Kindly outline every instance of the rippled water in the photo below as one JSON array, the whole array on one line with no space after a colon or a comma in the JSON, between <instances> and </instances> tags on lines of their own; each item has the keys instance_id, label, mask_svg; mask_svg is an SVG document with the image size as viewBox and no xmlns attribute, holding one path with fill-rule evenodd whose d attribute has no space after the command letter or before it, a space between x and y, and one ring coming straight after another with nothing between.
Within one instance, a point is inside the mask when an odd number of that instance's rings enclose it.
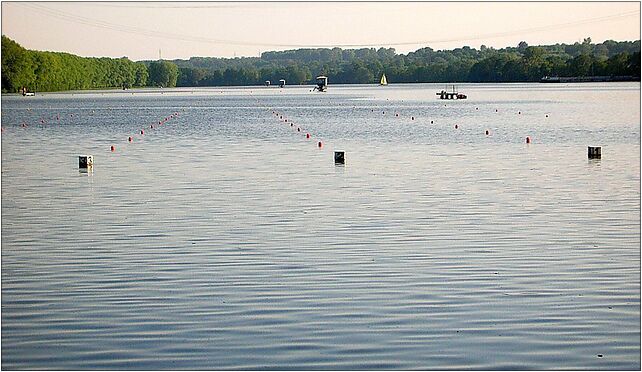
<instances>
[{"instance_id":1,"label":"rippled water","mask_svg":"<svg viewBox=\"0 0 642 372\"><path fill-rule=\"evenodd\" d=\"M468 101L438 101L435 94L443 85L331 86L327 93L311 93L308 87L215 89L47 94L31 97L2 96L2 369L640 369L640 84L554 84L460 85ZM93 173L78 170L78 155L94 154ZM602 146L602 160L587 160L588 145ZM333 150L346 151L346 166L333 163ZM156 122L176 111L180 114L159 127Z\"/></svg>"}]
</instances>

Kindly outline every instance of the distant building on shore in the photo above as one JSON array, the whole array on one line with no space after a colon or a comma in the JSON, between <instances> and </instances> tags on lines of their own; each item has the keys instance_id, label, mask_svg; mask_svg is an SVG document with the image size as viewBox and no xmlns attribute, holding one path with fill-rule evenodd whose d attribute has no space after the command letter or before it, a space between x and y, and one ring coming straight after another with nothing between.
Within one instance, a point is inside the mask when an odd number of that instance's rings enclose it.
<instances>
[{"instance_id":1,"label":"distant building on shore","mask_svg":"<svg viewBox=\"0 0 642 372\"><path fill-rule=\"evenodd\" d=\"M640 77L630 76L592 76L570 77L563 77L555 76L551 77L545 76L540 79L540 83L566 83L589 82L615 82L636 81L640 81Z\"/></svg>"}]
</instances>

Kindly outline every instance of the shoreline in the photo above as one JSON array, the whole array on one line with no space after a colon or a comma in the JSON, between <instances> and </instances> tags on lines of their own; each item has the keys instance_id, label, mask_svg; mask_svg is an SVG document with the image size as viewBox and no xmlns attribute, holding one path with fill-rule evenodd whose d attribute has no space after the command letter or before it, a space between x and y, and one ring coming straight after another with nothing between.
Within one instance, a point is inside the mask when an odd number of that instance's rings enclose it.
<instances>
[{"instance_id":1,"label":"shoreline","mask_svg":"<svg viewBox=\"0 0 642 372\"><path fill-rule=\"evenodd\" d=\"M184 86L163 88L151 87L136 87L125 90L118 88L105 88L80 90L48 91L34 92L36 96L46 94L78 94L101 93L154 93L175 92L178 90L190 91L216 89L241 89L248 88L266 90L270 90L311 87L315 84L289 85L283 88L276 86L267 87L263 85L236 85L214 86ZM541 86L547 86L551 84L560 84L607 83L641 83L640 79L635 77L631 80L592 80L590 78L577 78L561 77L557 80L542 81L514 82L451 82L447 83L439 82L415 82L391 83L387 86L396 86L429 85L442 86L445 84L449 86L454 85L483 86L481 85L496 85L507 86L521 84L531 84ZM343 83L339 84L332 84L331 87L360 87L379 86L378 83L361 84L353 83ZM22 93L16 93L1 92L0 95L4 97L22 96ZM385 86L381 89L388 89Z\"/></svg>"}]
</instances>

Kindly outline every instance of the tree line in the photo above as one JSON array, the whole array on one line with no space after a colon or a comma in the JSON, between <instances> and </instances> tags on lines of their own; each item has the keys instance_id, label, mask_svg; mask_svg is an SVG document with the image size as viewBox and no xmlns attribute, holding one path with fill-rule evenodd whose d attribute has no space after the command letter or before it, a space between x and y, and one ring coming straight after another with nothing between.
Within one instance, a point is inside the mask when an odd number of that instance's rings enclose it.
<instances>
[{"instance_id":1,"label":"tree line","mask_svg":"<svg viewBox=\"0 0 642 372\"><path fill-rule=\"evenodd\" d=\"M165 61L144 62L133 62L126 57L118 58L87 58L65 53L27 50L14 41L3 35L1 43L1 76L2 92L19 92L23 87L31 91L52 91L75 90L109 88L124 88L150 86L175 86L178 75L178 67L173 63Z\"/></svg>"},{"instance_id":2,"label":"tree line","mask_svg":"<svg viewBox=\"0 0 642 372\"><path fill-rule=\"evenodd\" d=\"M316 75L326 75L333 84L365 84L378 82L382 74L386 74L389 82L398 83L433 82L537 82L544 76L582 77L587 76L627 76L640 77L640 41L607 41L594 45L589 37L580 43L533 46L521 41L517 46L499 49L489 48L483 45L478 50L467 46L450 50L437 50L427 47L405 54L397 54L393 48L363 48L359 49L323 48L265 52L259 57L226 58L194 57L187 60L133 62L126 58L86 58L64 53L27 50L6 36L2 36L2 92L15 92L24 86L31 90L45 91L121 87L161 86L166 87L228 86L259 85L268 80L275 83L284 78L288 84L310 84Z\"/></svg>"},{"instance_id":3,"label":"tree line","mask_svg":"<svg viewBox=\"0 0 642 372\"><path fill-rule=\"evenodd\" d=\"M589 37L581 43L530 46L525 42L520 42L517 46L499 49L489 48L483 45L478 50L467 46L450 50L434 50L428 47L406 54L397 54L393 48L331 49L323 48L265 52L259 57L236 58L232 59L218 58L194 57L187 60L174 60L180 71L177 85L182 86L243 85L258 85L268 80L272 82L284 79L290 84L309 84L316 75L326 75L333 84L366 84L378 82L384 72L389 82L400 83L439 82L535 82L546 76L627 76L640 77L640 40L619 42L610 40L594 45Z\"/></svg>"}]
</instances>

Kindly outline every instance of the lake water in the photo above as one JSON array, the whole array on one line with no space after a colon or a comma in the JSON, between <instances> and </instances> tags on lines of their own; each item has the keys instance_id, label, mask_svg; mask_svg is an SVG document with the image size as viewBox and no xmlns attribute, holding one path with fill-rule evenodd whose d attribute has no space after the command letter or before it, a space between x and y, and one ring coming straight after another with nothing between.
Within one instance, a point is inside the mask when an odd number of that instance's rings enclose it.
<instances>
[{"instance_id":1,"label":"lake water","mask_svg":"<svg viewBox=\"0 0 642 372\"><path fill-rule=\"evenodd\" d=\"M444 85L331 86L327 93L310 93L310 87L267 87L80 92L2 97L1 229L2 255L2 369L11 369L577 369L640 370L640 83L602 83L598 84L463 84L458 87L469 99L443 102L435 95ZM93 171L79 171L78 155L93 154ZM602 146L602 160L588 160L586 146ZM345 165L334 165L333 151L345 151ZM174 113L179 113L160 126L157 122Z\"/></svg>"}]
</instances>

